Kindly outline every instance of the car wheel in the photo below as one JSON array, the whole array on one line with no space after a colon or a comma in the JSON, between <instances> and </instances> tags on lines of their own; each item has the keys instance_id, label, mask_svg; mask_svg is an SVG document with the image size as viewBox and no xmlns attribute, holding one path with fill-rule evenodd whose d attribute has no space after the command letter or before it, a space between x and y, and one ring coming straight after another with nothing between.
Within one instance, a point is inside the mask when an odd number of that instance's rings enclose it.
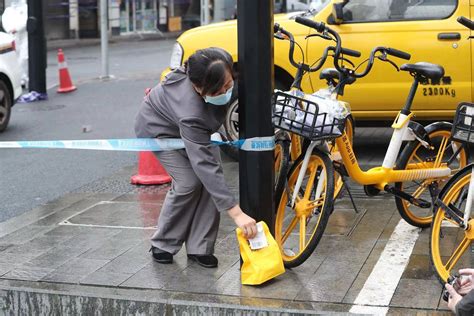
<instances>
[{"instance_id":1,"label":"car wheel","mask_svg":"<svg viewBox=\"0 0 474 316\"><path fill-rule=\"evenodd\" d=\"M238 97L236 96L231 102L228 110L226 114L225 120L223 124L225 135L222 135L229 141L234 141L239 139L238 116L239 118L238 109ZM228 145L222 147L222 151L234 160L238 161L239 155L239 148L232 146L226 146Z\"/></svg>"},{"instance_id":2,"label":"car wheel","mask_svg":"<svg viewBox=\"0 0 474 316\"><path fill-rule=\"evenodd\" d=\"M10 118L11 113L12 101L11 94L5 82L1 80L0 81L0 132L2 132L7 128Z\"/></svg>"},{"instance_id":3,"label":"car wheel","mask_svg":"<svg viewBox=\"0 0 474 316\"><path fill-rule=\"evenodd\" d=\"M239 103L238 96L237 87L236 87L227 112L223 125L225 132L224 138L229 141L234 141L239 139ZM233 146L222 146L222 150L230 157L235 160L238 160L239 156L239 149ZM275 88L282 90L287 90L287 87L279 81L275 80Z\"/></svg>"}]
</instances>

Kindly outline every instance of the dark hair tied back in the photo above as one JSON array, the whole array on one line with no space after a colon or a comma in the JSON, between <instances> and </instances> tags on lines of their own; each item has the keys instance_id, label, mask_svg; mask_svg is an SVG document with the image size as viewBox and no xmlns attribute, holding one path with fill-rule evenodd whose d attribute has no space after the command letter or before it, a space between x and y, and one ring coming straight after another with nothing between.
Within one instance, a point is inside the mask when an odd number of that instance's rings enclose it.
<instances>
[{"instance_id":1,"label":"dark hair tied back","mask_svg":"<svg viewBox=\"0 0 474 316\"><path fill-rule=\"evenodd\" d=\"M233 74L232 68L233 64L232 56L228 52L223 49L214 47L198 50L193 54L189 58L185 63L185 68L189 78L193 84L202 90L201 93L203 95L214 94L221 89L225 82L226 72Z\"/></svg>"}]
</instances>

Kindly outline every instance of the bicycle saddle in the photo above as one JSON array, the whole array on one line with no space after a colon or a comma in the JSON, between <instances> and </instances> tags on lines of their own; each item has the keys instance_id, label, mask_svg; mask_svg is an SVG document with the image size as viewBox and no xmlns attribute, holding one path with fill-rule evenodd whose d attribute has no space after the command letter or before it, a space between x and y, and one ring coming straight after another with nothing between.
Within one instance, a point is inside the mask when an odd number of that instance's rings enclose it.
<instances>
[{"instance_id":1,"label":"bicycle saddle","mask_svg":"<svg viewBox=\"0 0 474 316\"><path fill-rule=\"evenodd\" d=\"M340 78L340 73L334 68L324 68L320 73L320 79L331 80L339 80ZM348 77L346 84L350 85L356 81L356 79L352 77Z\"/></svg>"},{"instance_id":2,"label":"bicycle saddle","mask_svg":"<svg viewBox=\"0 0 474 316\"><path fill-rule=\"evenodd\" d=\"M444 69L442 66L430 63L424 62L419 62L414 64L403 64L400 68L400 70L409 72L416 75L421 77L428 78L434 81L439 81L444 75Z\"/></svg>"}]
</instances>

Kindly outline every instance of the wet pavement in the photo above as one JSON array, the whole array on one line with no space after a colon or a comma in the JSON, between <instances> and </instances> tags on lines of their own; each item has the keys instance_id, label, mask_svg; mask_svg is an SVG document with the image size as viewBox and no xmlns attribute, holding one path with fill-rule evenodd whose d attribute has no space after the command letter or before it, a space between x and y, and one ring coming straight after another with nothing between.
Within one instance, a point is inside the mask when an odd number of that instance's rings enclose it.
<instances>
[{"instance_id":1,"label":"wet pavement","mask_svg":"<svg viewBox=\"0 0 474 316\"><path fill-rule=\"evenodd\" d=\"M0 308L8 314L29 314L34 313L73 314L97 311L105 313L146 314L257 314L316 314L357 312L396 315L450 315L441 297L441 286L430 263L429 254L429 230L410 229L417 236L406 264L391 293L384 293L387 304L364 302L364 294L384 251L394 240L394 229L399 226L400 219L392 196L382 195L369 199L364 195L361 187L353 186L353 192L360 212L356 215L347 197L337 201L324 236L313 255L302 265L261 286L244 286L240 285L239 254L233 223L226 215L222 216L216 251L219 262L218 269L205 269L187 260L185 250L179 251L172 265L162 265L153 261L149 251L149 238L153 231L168 185L143 187L129 185L130 176L135 173L135 167L128 167L105 179L98 180L60 198L0 224ZM227 180L232 190L238 191L238 164L228 160L224 163ZM361 143L359 149L363 164L372 166L375 151L365 152Z\"/></svg>"}]
</instances>

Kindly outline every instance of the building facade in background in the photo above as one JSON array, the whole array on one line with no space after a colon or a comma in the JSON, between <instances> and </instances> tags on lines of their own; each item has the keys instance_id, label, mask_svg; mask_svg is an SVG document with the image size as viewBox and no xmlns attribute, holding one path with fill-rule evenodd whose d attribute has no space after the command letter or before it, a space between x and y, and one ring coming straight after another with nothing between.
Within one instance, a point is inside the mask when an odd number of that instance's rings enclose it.
<instances>
[{"instance_id":1,"label":"building facade in background","mask_svg":"<svg viewBox=\"0 0 474 316\"><path fill-rule=\"evenodd\" d=\"M237 0L108 0L109 28L110 34L114 36L126 35L136 33L152 33L184 30L205 24L227 20L235 18ZM45 30L47 40L64 39L98 38L100 34L100 0L43 0ZM319 0L275 0L275 8L277 12L286 11L301 10L309 6L310 2ZM0 16L6 7L10 5L12 0L0 0Z\"/></svg>"}]
</instances>

